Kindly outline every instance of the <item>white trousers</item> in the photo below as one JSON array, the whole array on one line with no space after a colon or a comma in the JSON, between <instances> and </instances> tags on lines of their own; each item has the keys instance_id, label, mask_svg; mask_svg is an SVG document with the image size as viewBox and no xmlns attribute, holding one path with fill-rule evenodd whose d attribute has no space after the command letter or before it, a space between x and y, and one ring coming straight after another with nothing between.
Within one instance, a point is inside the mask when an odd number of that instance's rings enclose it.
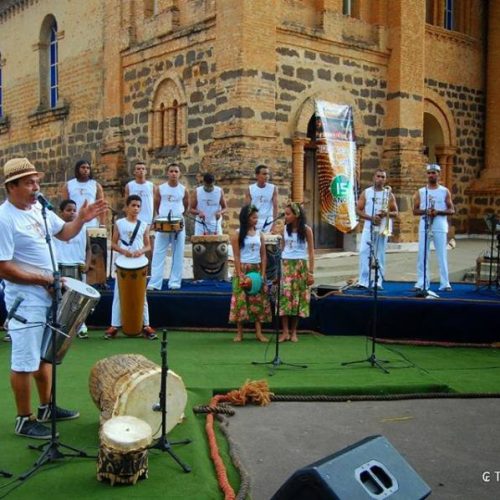
<instances>
[{"instance_id":1,"label":"white trousers","mask_svg":"<svg viewBox=\"0 0 500 500\"><path fill-rule=\"evenodd\" d=\"M415 286L419 288L424 288L424 258L425 252L427 253L426 266L426 279L425 288L428 289L430 284L430 274L429 270L430 252L430 242L432 237L438 262L440 278L440 289L442 289L450 286L448 274L447 249L447 233L443 231L431 231L427 240L427 249L425 250L425 231L419 231L419 244L417 266L417 281Z\"/></svg>"},{"instance_id":2,"label":"white trousers","mask_svg":"<svg viewBox=\"0 0 500 500\"><path fill-rule=\"evenodd\" d=\"M113 296L112 309L111 326L118 328L122 326L121 319L121 309L118 283L118 279L115 279L114 293ZM149 326L149 312L147 298L146 293L144 293L144 299L143 322L143 326Z\"/></svg>"},{"instance_id":3,"label":"white trousers","mask_svg":"<svg viewBox=\"0 0 500 500\"><path fill-rule=\"evenodd\" d=\"M180 288L181 286L183 267L185 240L185 229L178 233L156 232L155 239L151 270L151 278L147 287L161 290L163 282L163 277L165 262L169 246L172 246L172 264L168 284L168 288L173 289Z\"/></svg>"},{"instance_id":4,"label":"white trousers","mask_svg":"<svg viewBox=\"0 0 500 500\"><path fill-rule=\"evenodd\" d=\"M370 270L369 266L370 260L370 229L365 230L362 231L359 256L359 273L358 284L367 288L371 286L375 278L375 272L373 269L370 277ZM385 269L385 258L387 242L387 236L383 236L378 233L378 228L374 227L373 234L374 253L379 263L379 275L377 284L381 287L383 282Z\"/></svg>"}]
</instances>

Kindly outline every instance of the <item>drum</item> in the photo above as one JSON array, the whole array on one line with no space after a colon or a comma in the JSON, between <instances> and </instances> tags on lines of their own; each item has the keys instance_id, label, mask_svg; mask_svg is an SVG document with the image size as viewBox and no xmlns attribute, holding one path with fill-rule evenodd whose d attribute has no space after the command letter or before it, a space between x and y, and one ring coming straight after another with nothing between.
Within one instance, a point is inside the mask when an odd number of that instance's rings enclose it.
<instances>
[{"instance_id":1,"label":"drum","mask_svg":"<svg viewBox=\"0 0 500 500\"><path fill-rule=\"evenodd\" d=\"M179 217L157 217L153 222L153 230L160 232L165 232L169 233L172 232L179 232L183 230L184 224L183 218Z\"/></svg>"},{"instance_id":2,"label":"drum","mask_svg":"<svg viewBox=\"0 0 500 500\"><path fill-rule=\"evenodd\" d=\"M68 337L56 332L56 363L61 363L75 336L81 326L100 300L100 293L92 287L80 281L70 278L65 278L63 297L58 309L57 320L60 326L60 330L68 335ZM41 359L48 362L52 362L52 330L46 329L42 342L41 350L42 354Z\"/></svg>"},{"instance_id":3,"label":"drum","mask_svg":"<svg viewBox=\"0 0 500 500\"><path fill-rule=\"evenodd\" d=\"M58 267L61 277L69 277L81 281L82 279L82 269L83 265L78 263L74 263L62 264L60 263Z\"/></svg>"},{"instance_id":4,"label":"drum","mask_svg":"<svg viewBox=\"0 0 500 500\"><path fill-rule=\"evenodd\" d=\"M144 255L136 258L131 258L119 255L115 261L116 269L116 275L120 297L120 304L122 323L122 329L124 334L130 336L135 336L141 334L143 327L143 322L144 302L146 290L148 264L148 260Z\"/></svg>"},{"instance_id":5,"label":"drum","mask_svg":"<svg viewBox=\"0 0 500 500\"><path fill-rule=\"evenodd\" d=\"M228 263L229 235L199 235L197 236L191 236L193 264L193 276L195 280L228 280Z\"/></svg>"},{"instance_id":6,"label":"drum","mask_svg":"<svg viewBox=\"0 0 500 500\"><path fill-rule=\"evenodd\" d=\"M106 228L95 227L91 228L86 228L89 238L91 253L91 260L88 272L87 273L87 283L94 285L103 286L106 284L107 262L107 232Z\"/></svg>"},{"instance_id":7,"label":"drum","mask_svg":"<svg viewBox=\"0 0 500 500\"><path fill-rule=\"evenodd\" d=\"M281 247L280 248L282 236L275 234L269 234L267 233L263 235L265 243L267 259L266 273L266 277L267 281L272 282L276 280L278 276L278 266L280 265Z\"/></svg>"},{"instance_id":8,"label":"drum","mask_svg":"<svg viewBox=\"0 0 500 500\"><path fill-rule=\"evenodd\" d=\"M153 430L153 438L158 438L161 434L161 425L162 413L158 411L161 380L161 367L141 355L135 354L122 354L106 358L99 361L92 367L89 379L89 389L92 399L101 412L100 417L101 424L115 416L131 415L148 422ZM187 400L187 393L181 377L172 371L168 369L167 380L167 395L166 406L168 411L166 417L166 429L167 433L182 420Z\"/></svg>"},{"instance_id":9,"label":"drum","mask_svg":"<svg viewBox=\"0 0 500 500\"><path fill-rule=\"evenodd\" d=\"M144 479L148 477L148 447L152 441L152 430L149 424L133 416L118 416L107 421L102 427L100 433L100 446L97 461L97 477L98 481L109 480L112 486L116 483L123 484L136 484L138 479Z\"/></svg>"}]
</instances>

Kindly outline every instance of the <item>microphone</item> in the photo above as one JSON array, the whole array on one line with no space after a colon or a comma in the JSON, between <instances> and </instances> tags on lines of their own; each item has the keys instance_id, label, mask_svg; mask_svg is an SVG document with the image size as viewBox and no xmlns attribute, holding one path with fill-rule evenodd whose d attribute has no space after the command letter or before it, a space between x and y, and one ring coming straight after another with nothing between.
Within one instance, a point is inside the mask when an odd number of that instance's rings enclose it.
<instances>
[{"instance_id":1,"label":"microphone","mask_svg":"<svg viewBox=\"0 0 500 500\"><path fill-rule=\"evenodd\" d=\"M53 211L53 206L44 196L39 190L36 195L36 197L39 203L45 208Z\"/></svg>"},{"instance_id":2,"label":"microphone","mask_svg":"<svg viewBox=\"0 0 500 500\"><path fill-rule=\"evenodd\" d=\"M285 212L281 212L275 219L273 219L269 222L267 218L263 225L263 229L264 229L270 225L271 225L278 220L284 217L285 217Z\"/></svg>"},{"instance_id":3,"label":"microphone","mask_svg":"<svg viewBox=\"0 0 500 500\"><path fill-rule=\"evenodd\" d=\"M17 296L10 310L7 315L7 322L11 319L13 318L22 323L25 324L27 323L27 319L23 318L23 317L16 314L17 310L22 302L26 299L23 295L17 295Z\"/></svg>"}]
</instances>

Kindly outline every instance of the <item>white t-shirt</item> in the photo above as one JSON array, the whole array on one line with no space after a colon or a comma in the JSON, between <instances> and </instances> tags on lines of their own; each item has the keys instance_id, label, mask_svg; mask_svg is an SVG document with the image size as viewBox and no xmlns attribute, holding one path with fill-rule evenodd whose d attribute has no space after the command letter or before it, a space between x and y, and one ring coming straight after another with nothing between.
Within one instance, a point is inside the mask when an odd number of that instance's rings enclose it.
<instances>
[{"instance_id":1,"label":"white t-shirt","mask_svg":"<svg viewBox=\"0 0 500 500\"><path fill-rule=\"evenodd\" d=\"M282 259L287 260L308 260L308 246L307 239L300 241L298 238L298 233L293 231L290 236L285 226L284 233L284 246L282 254Z\"/></svg>"},{"instance_id":2,"label":"white t-shirt","mask_svg":"<svg viewBox=\"0 0 500 500\"><path fill-rule=\"evenodd\" d=\"M195 235L212 234L222 234L222 226L221 224L222 218L216 219L216 212L222 209L220 203L222 195L222 189L216 185L212 191L208 192L204 189L204 185L196 188L197 200L197 209L205 213L205 225L199 222L195 222Z\"/></svg>"},{"instance_id":3,"label":"white t-shirt","mask_svg":"<svg viewBox=\"0 0 500 500\"><path fill-rule=\"evenodd\" d=\"M273 196L276 188L274 184L268 182L264 187L260 188L256 182L249 187L251 202L258 210L258 222L256 228L265 232L270 232L272 227L273 215ZM263 227L267 221L267 227Z\"/></svg>"},{"instance_id":4,"label":"white t-shirt","mask_svg":"<svg viewBox=\"0 0 500 500\"><path fill-rule=\"evenodd\" d=\"M433 208L437 211L444 211L447 209L446 198L448 191L444 186L438 185L437 189L429 189L425 187L419 189L420 201L420 209L425 210ZM432 223L432 232L448 232L448 219L446 215L438 215L433 218ZM425 229L425 216L420 216L419 231L424 233Z\"/></svg>"},{"instance_id":5,"label":"white t-shirt","mask_svg":"<svg viewBox=\"0 0 500 500\"><path fill-rule=\"evenodd\" d=\"M79 210L86 200L89 204L96 202L97 190L97 183L95 180L91 179L85 182L79 182L75 177L67 182L67 187L69 199L73 200L76 204L77 211ZM98 218L93 218L90 222L86 223L85 227L99 227L99 222Z\"/></svg>"},{"instance_id":6,"label":"white t-shirt","mask_svg":"<svg viewBox=\"0 0 500 500\"><path fill-rule=\"evenodd\" d=\"M45 228L41 210L41 205L37 203L28 210L22 210L17 208L7 200L0 207L0 261L12 261L20 266L28 266L38 272L52 273L52 266L49 248L45 239ZM5 306L9 310L18 295L24 296L23 306L50 306L51 298L45 287L37 285L16 284L4 279L5 287ZM64 225L64 221L51 211L47 211L47 219L48 229L52 237L61 231Z\"/></svg>"},{"instance_id":7,"label":"white t-shirt","mask_svg":"<svg viewBox=\"0 0 500 500\"><path fill-rule=\"evenodd\" d=\"M256 230L256 234L252 236L248 235L245 237L244 244L243 248L240 249L240 259L241 263L253 264L257 264L261 262L260 250L261 246L261 239L260 232Z\"/></svg>"},{"instance_id":8,"label":"white t-shirt","mask_svg":"<svg viewBox=\"0 0 500 500\"><path fill-rule=\"evenodd\" d=\"M151 224L153 220L154 204L154 187L153 183L149 181L145 181L144 183L138 183L134 180L127 183L129 195L138 195L141 199L141 209L139 213L139 219L147 224Z\"/></svg>"},{"instance_id":9,"label":"white t-shirt","mask_svg":"<svg viewBox=\"0 0 500 500\"><path fill-rule=\"evenodd\" d=\"M167 183L160 184L159 188L160 196L159 216L164 217L168 216L171 211L171 217L182 217L185 210L183 201L186 188L182 184L172 187Z\"/></svg>"},{"instance_id":10,"label":"white t-shirt","mask_svg":"<svg viewBox=\"0 0 500 500\"><path fill-rule=\"evenodd\" d=\"M118 231L119 239L119 247L131 251L141 250L144 246L144 234L149 225L141 221L140 225L134 240L131 246L128 246L123 243L124 240L128 245L135 229L137 223L128 221L125 217L116 221L116 227Z\"/></svg>"},{"instance_id":11,"label":"white t-shirt","mask_svg":"<svg viewBox=\"0 0 500 500\"><path fill-rule=\"evenodd\" d=\"M67 241L62 241L55 237L53 241L56 249L58 263L67 265L72 264L84 264L86 260L86 252L87 236L86 229L82 227L82 230L73 238Z\"/></svg>"}]
</instances>

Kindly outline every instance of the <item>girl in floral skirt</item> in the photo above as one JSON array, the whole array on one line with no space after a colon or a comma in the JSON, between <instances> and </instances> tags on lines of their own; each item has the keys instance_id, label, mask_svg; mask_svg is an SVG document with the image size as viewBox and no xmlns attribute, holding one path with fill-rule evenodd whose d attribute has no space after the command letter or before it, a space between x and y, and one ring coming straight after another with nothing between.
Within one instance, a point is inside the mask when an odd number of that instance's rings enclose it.
<instances>
[{"instance_id":1,"label":"girl in floral skirt","mask_svg":"<svg viewBox=\"0 0 500 500\"><path fill-rule=\"evenodd\" d=\"M243 286L247 280L244 275L253 270L260 274L264 283L266 275L266 252L263 237L256 227L258 220L258 209L252 205L244 205L239 213L240 229L232 236L231 240L234 256L234 262L235 272L232 283L232 295L230 309L229 322L237 324L237 333L233 340L240 343L243 339L243 321L255 322L255 330L257 339L262 342L268 342L267 338L262 334L262 323L271 321L270 305L267 296L267 288L264 284L259 293L252 295L247 294Z\"/></svg>"},{"instance_id":2,"label":"girl in floral skirt","mask_svg":"<svg viewBox=\"0 0 500 500\"><path fill-rule=\"evenodd\" d=\"M285 207L285 227L283 232L282 247L282 274L279 306L283 330L278 342L288 341L297 342L297 326L300 317L304 318L309 316L310 291L308 287L314 283L314 243L312 229L306 223L304 209L297 203L292 202Z\"/></svg>"}]
</instances>

